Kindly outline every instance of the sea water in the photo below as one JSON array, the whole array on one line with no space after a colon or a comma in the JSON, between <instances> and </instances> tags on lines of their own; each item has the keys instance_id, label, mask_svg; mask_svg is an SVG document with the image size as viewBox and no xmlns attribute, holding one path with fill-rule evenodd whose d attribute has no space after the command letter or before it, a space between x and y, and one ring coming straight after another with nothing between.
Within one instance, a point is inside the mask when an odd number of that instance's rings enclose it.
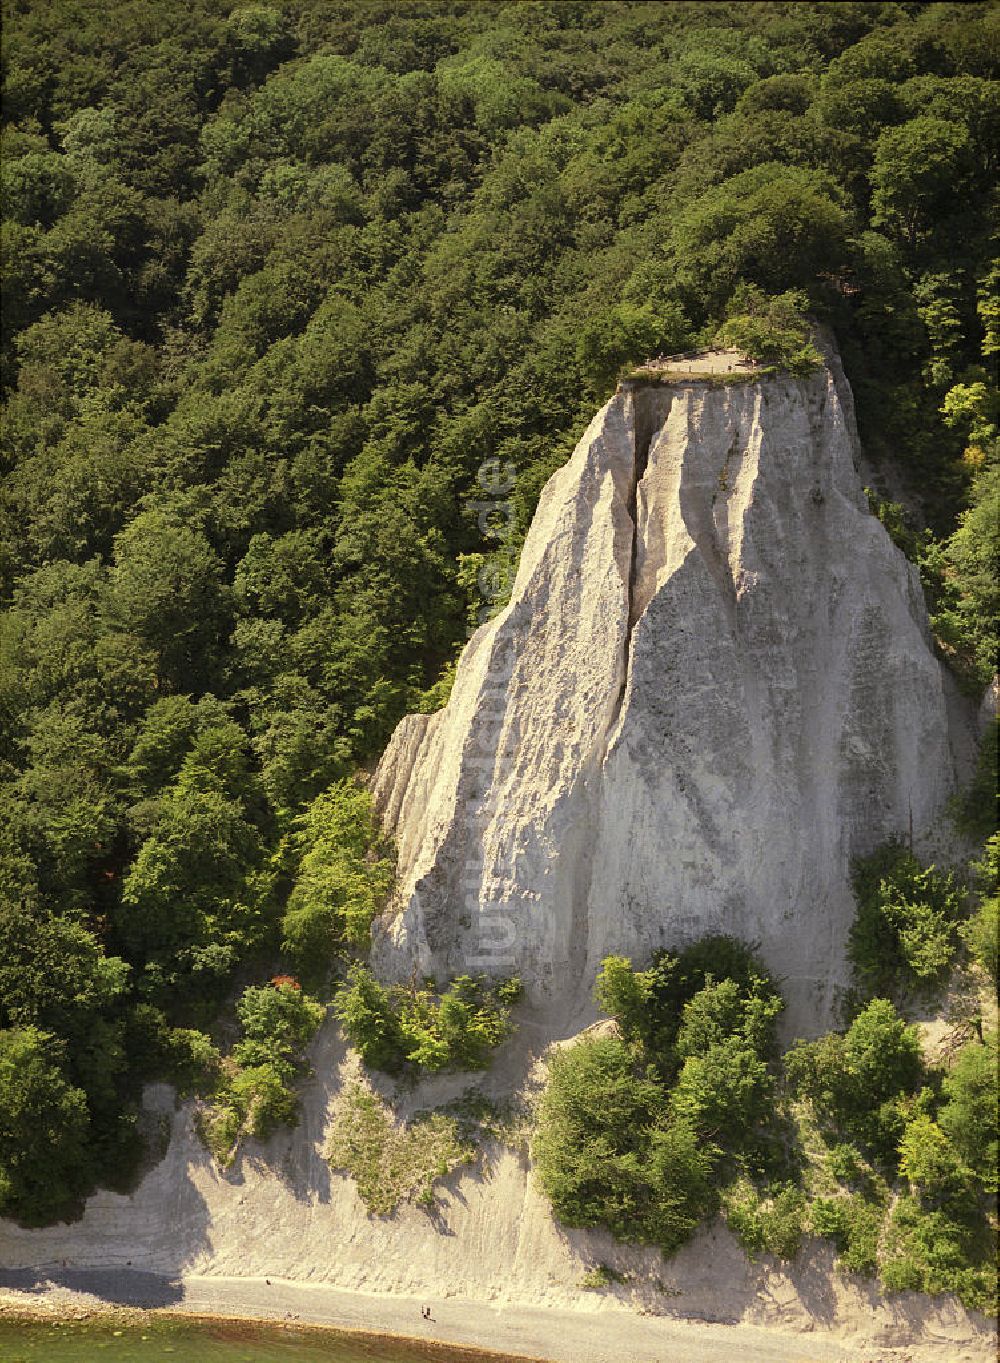
<instances>
[{"instance_id":1,"label":"sea water","mask_svg":"<svg viewBox=\"0 0 1000 1363\"><path fill-rule=\"evenodd\" d=\"M495 1363L502 1355L426 1343L292 1325L276 1325L253 1322L173 1320L158 1316L139 1324L109 1321L24 1322L0 1319L0 1363Z\"/></svg>"}]
</instances>

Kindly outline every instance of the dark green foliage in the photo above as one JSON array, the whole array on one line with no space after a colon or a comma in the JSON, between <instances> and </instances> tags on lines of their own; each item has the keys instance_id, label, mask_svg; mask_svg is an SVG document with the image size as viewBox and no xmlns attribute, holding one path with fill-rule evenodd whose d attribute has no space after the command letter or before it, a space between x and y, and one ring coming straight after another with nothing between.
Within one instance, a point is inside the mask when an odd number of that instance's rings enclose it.
<instances>
[{"instance_id":1,"label":"dark green foliage","mask_svg":"<svg viewBox=\"0 0 1000 1363\"><path fill-rule=\"evenodd\" d=\"M614 1015L620 1036L582 1039L553 1057L533 1151L541 1180L559 1218L569 1225L606 1225L621 1239L654 1243L670 1254L689 1238L700 1221L717 1207L721 1165L749 1150L757 1157L774 1097L773 1056L775 1020L783 1004L750 948L729 937L706 938L676 955L661 953L647 971L636 971L625 957L605 958L596 985L598 1000ZM778 1253L794 1240L792 1207L786 1197L774 1217L769 1210L760 1223Z\"/></svg>"},{"instance_id":2,"label":"dark green foliage","mask_svg":"<svg viewBox=\"0 0 1000 1363\"><path fill-rule=\"evenodd\" d=\"M963 897L950 873L938 873L933 866L925 867L899 843L891 843L854 864L852 880L857 910L849 941L849 952L858 980L867 993L928 989L942 984L957 948L959 924L964 915Z\"/></svg>"},{"instance_id":3,"label":"dark green foliage","mask_svg":"<svg viewBox=\"0 0 1000 1363\"><path fill-rule=\"evenodd\" d=\"M780 997L751 947L731 937L709 935L677 954L659 953L646 971L636 971L628 959L617 957L606 958L596 979L596 995L603 1008L615 1017L624 1039L640 1046L669 1072L676 1068L679 1058L697 1052L698 1037L741 1036L763 1053L768 1053L773 1043L774 1021L781 1007ZM718 983L722 991L709 989L690 1016L685 1009L700 992ZM683 1050L677 1045L682 1023L689 1023Z\"/></svg>"},{"instance_id":4,"label":"dark green foliage","mask_svg":"<svg viewBox=\"0 0 1000 1363\"><path fill-rule=\"evenodd\" d=\"M991 1262L989 1239L980 1226L950 1209L927 1208L918 1197L904 1195L898 1199L889 1218L879 1271L882 1284L891 1291L915 1290L931 1293L954 1292L967 1307L991 1316L994 1312L997 1280L995 1263Z\"/></svg>"},{"instance_id":5,"label":"dark green foliage","mask_svg":"<svg viewBox=\"0 0 1000 1363\"><path fill-rule=\"evenodd\" d=\"M994 719L987 724L981 739L975 774L969 785L953 802L953 816L959 829L972 837L985 839L997 834L1000 794L1000 781L998 777L998 755L1000 751L1000 721Z\"/></svg>"},{"instance_id":6,"label":"dark green foliage","mask_svg":"<svg viewBox=\"0 0 1000 1363\"><path fill-rule=\"evenodd\" d=\"M608 1037L582 1040L553 1057L532 1151L541 1183L559 1219L570 1226L605 1226L621 1239L657 1244L668 1254L686 1240L717 1199L710 1182L716 1154L689 1125L667 1118L667 1095L661 1083L651 1075L637 1075L634 1059L620 1039Z\"/></svg>"},{"instance_id":7,"label":"dark green foliage","mask_svg":"<svg viewBox=\"0 0 1000 1363\"><path fill-rule=\"evenodd\" d=\"M406 1067L434 1072L452 1069L487 1069L494 1050L514 1031L510 1011L522 992L520 981L516 977L492 984L484 977L458 976L440 993L430 981L423 988L383 987L363 964L355 961L335 997L334 1010L343 1025L345 1034L369 1066L395 1074Z\"/></svg>"},{"instance_id":8,"label":"dark green foliage","mask_svg":"<svg viewBox=\"0 0 1000 1363\"><path fill-rule=\"evenodd\" d=\"M321 977L344 943L360 943L386 892L388 857L342 782L377 756L402 713L441 702L440 678L482 610L476 568L509 577L538 495L624 367L714 336L730 312L741 343L804 369L798 315L805 309L837 332L871 457L892 460L933 533L921 552L939 639L971 686L983 680L994 650L996 280L989 243L998 125L988 7L839 6L464 5L396 7L386 20L364 5L66 4L4 2L2 433L0 437L0 796L4 811L0 890L17 911L17 954L29 976L66 951L37 1000L38 1025L62 1040L70 1086L86 1092L96 1174L119 1164L141 1078L165 1064L191 1084L198 1060L171 1052L166 1028L208 1027L239 972L288 957ZM625 1028L668 1072L681 1008L707 981L740 976L721 964L685 983L651 966L649 1019ZM511 523L501 544L484 541L469 505L488 457L512 468ZM103 991L100 958L126 964L117 992Z\"/></svg>"},{"instance_id":9,"label":"dark green foliage","mask_svg":"<svg viewBox=\"0 0 1000 1363\"><path fill-rule=\"evenodd\" d=\"M858 1014L845 1035L831 1033L813 1042L799 1042L785 1055L785 1073L792 1092L810 1101L828 1133L844 1132L866 1144L880 1158L893 1158L901 1135L908 1107L924 1075L917 1031L905 1023L888 1000L874 999Z\"/></svg>"},{"instance_id":10,"label":"dark green foliage","mask_svg":"<svg viewBox=\"0 0 1000 1363\"><path fill-rule=\"evenodd\" d=\"M87 1146L89 1118L85 1093L67 1080L65 1069L65 1044L46 1032L33 1026L0 1031L0 1213L29 1225L40 1225L66 1211L87 1189L91 1175Z\"/></svg>"}]
</instances>

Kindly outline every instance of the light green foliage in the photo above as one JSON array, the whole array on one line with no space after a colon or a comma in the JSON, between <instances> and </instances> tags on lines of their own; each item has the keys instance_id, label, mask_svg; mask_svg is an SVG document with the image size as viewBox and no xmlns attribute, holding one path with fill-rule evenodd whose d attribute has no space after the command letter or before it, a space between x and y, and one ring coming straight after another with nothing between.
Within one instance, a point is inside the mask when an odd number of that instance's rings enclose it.
<instances>
[{"instance_id":1,"label":"light green foliage","mask_svg":"<svg viewBox=\"0 0 1000 1363\"><path fill-rule=\"evenodd\" d=\"M693 292L698 286L712 288L721 303L741 280L778 296L800 284L812 282L820 270L839 267L846 258L850 220L841 191L825 172L772 162L741 171L709 190L678 214L673 230L673 243L681 279Z\"/></svg>"},{"instance_id":2,"label":"light green foliage","mask_svg":"<svg viewBox=\"0 0 1000 1363\"><path fill-rule=\"evenodd\" d=\"M293 1123L297 1109L297 1097L290 1087L287 1066L266 1062L238 1070L228 1077L212 1106L199 1112L197 1129L221 1168L228 1168L234 1163L241 1143L247 1137L267 1138L277 1125Z\"/></svg>"},{"instance_id":3,"label":"light green foliage","mask_svg":"<svg viewBox=\"0 0 1000 1363\"><path fill-rule=\"evenodd\" d=\"M822 1124L832 1133L843 1131L867 1144L882 1157L894 1152L902 1130L907 1100L914 1096L924 1074L916 1029L907 1025L887 999L874 999L859 1013L844 1036L833 1032L813 1042L797 1042L785 1056L784 1067L792 1093L810 1100Z\"/></svg>"},{"instance_id":4,"label":"light green foliage","mask_svg":"<svg viewBox=\"0 0 1000 1363\"><path fill-rule=\"evenodd\" d=\"M737 1180L722 1192L722 1207L727 1223L751 1258L765 1252L782 1259L793 1259L798 1251L803 1233L806 1208L806 1199L801 1189L789 1184L772 1189L762 1196L752 1182L745 1177Z\"/></svg>"},{"instance_id":5,"label":"light green foliage","mask_svg":"<svg viewBox=\"0 0 1000 1363\"><path fill-rule=\"evenodd\" d=\"M952 961L958 942L958 928L964 912L963 898L951 875L923 865L901 845L892 843L854 864L852 881L858 910L850 934L849 951L858 979L869 992L926 988L940 985Z\"/></svg>"},{"instance_id":6,"label":"light green foliage","mask_svg":"<svg viewBox=\"0 0 1000 1363\"><path fill-rule=\"evenodd\" d=\"M977 474L972 486L969 507L959 515L957 528L940 550L939 569L942 581L940 600L932 618L934 631L974 685L981 687L989 682L993 674L1000 644L997 621L1000 612L1000 463L995 462Z\"/></svg>"},{"instance_id":7,"label":"light green foliage","mask_svg":"<svg viewBox=\"0 0 1000 1363\"><path fill-rule=\"evenodd\" d=\"M769 298L757 286L743 285L734 294L727 308L727 318L716 335L717 344L735 347L749 357L765 364L776 365L796 375L805 375L822 363L822 358L811 338L809 324L805 314L808 303L806 296L798 291L791 291Z\"/></svg>"},{"instance_id":8,"label":"light green foliage","mask_svg":"<svg viewBox=\"0 0 1000 1363\"><path fill-rule=\"evenodd\" d=\"M681 1058L709 1057L714 1049L737 1039L745 1044L747 1049L757 1054L768 1055L774 1046L776 1020L783 1006L780 996L775 992L747 993L737 980L730 977L716 983L710 982L684 1004L675 1046L677 1054Z\"/></svg>"},{"instance_id":9,"label":"light green foliage","mask_svg":"<svg viewBox=\"0 0 1000 1363\"><path fill-rule=\"evenodd\" d=\"M973 1179L972 1172L962 1161L957 1150L943 1129L928 1115L919 1113L906 1125L900 1143L900 1172L918 1192L922 1204L929 1206L963 1204L971 1197Z\"/></svg>"},{"instance_id":10,"label":"light green foliage","mask_svg":"<svg viewBox=\"0 0 1000 1363\"><path fill-rule=\"evenodd\" d=\"M491 984L486 977L457 976L440 994L433 988L383 987L361 963L355 962L348 972L348 979L337 991L333 1007L344 1028L345 1034L368 1065L394 1074L406 1065L432 1072L453 1069L487 1069L494 1051L514 1030L510 1011L522 992L519 979L513 978Z\"/></svg>"},{"instance_id":11,"label":"light green foliage","mask_svg":"<svg viewBox=\"0 0 1000 1363\"><path fill-rule=\"evenodd\" d=\"M628 1275L622 1274L606 1264L600 1263L581 1277L578 1284L581 1289L599 1291L609 1286L628 1281Z\"/></svg>"},{"instance_id":12,"label":"light green foliage","mask_svg":"<svg viewBox=\"0 0 1000 1363\"><path fill-rule=\"evenodd\" d=\"M437 1112L420 1115L404 1127L395 1124L391 1112L367 1086L354 1082L343 1091L336 1105L325 1155L333 1170L345 1170L354 1178L359 1196L371 1212L383 1216L391 1215L403 1200L412 1200L425 1207L434 1206L434 1183L461 1165L472 1163L474 1151L461 1139L456 1118Z\"/></svg>"},{"instance_id":13,"label":"light green foliage","mask_svg":"<svg viewBox=\"0 0 1000 1363\"><path fill-rule=\"evenodd\" d=\"M361 946L367 942L372 921L383 906L393 882L394 866L389 846L376 827L370 794L347 779L314 800L296 822L294 840L300 862L282 923L285 948L300 970L311 978L327 969L337 951L346 944Z\"/></svg>"},{"instance_id":14,"label":"light green foliage","mask_svg":"<svg viewBox=\"0 0 1000 1363\"><path fill-rule=\"evenodd\" d=\"M302 992L297 982L289 977L276 977L270 984L245 988L235 1008L244 1034L222 1066L222 1076L214 1086L212 1105L200 1112L199 1125L204 1140L222 1168L232 1165L244 1137L267 1138L278 1125L294 1123L298 1105L296 1084L307 1070L299 1055L323 1020L325 1008ZM202 1068L201 1083L217 1076L216 1059L205 1045L206 1037L190 1047Z\"/></svg>"},{"instance_id":15,"label":"light green foliage","mask_svg":"<svg viewBox=\"0 0 1000 1363\"><path fill-rule=\"evenodd\" d=\"M997 1032L987 1034L984 1041L973 1040L961 1049L942 1083L943 1104L936 1115L939 1125L959 1157L973 1172L987 1192L997 1193L999 1152L998 1147L997 1116L1000 1081L998 1062Z\"/></svg>"}]
</instances>

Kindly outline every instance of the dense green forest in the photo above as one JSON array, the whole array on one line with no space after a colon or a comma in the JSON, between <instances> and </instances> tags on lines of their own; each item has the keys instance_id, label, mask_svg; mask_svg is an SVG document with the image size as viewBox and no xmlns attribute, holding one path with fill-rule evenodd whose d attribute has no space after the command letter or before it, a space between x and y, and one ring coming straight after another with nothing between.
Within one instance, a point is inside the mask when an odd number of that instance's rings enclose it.
<instances>
[{"instance_id":1,"label":"dense green forest","mask_svg":"<svg viewBox=\"0 0 1000 1363\"><path fill-rule=\"evenodd\" d=\"M334 3L235 5L223 0L3 0L3 381L0 690L0 1210L30 1223L67 1213L95 1183L124 1178L138 1157L137 1096L151 1076L216 1088L219 1148L292 1115L299 1054L318 1017L300 983L320 994L360 948L391 883L392 865L353 773L372 764L403 712L440 705L471 615L483 556L508 573L541 488L627 365L710 340L747 299L799 293L812 316L833 328L855 391L864 444L908 509L873 490L880 516L922 567L940 646L971 693L988 680L996 647L998 266L991 260L1000 111L996 81L1000 10L989 4ZM500 539L484 542L475 507L478 470L492 456L515 470L515 515ZM443 998L411 1007L432 1020L411 1045L439 1047Z\"/></svg>"},{"instance_id":2,"label":"dense green forest","mask_svg":"<svg viewBox=\"0 0 1000 1363\"><path fill-rule=\"evenodd\" d=\"M779 987L746 945L725 937L706 938L677 954L659 952L644 971L620 956L605 958L596 983L597 1001L615 1021L614 1032L588 1032L553 1058L532 1147L539 1178L558 1218L570 1226L608 1227L619 1239L654 1245L670 1255L708 1218L721 1213L748 1253L793 1260L807 1232L833 1241L841 1268L876 1276L887 1289L956 1293L966 1306L992 1315L996 1305L997 1035L984 1018L983 998L997 988L998 834L973 879L974 912L952 876L924 866L900 844L883 847L853 868L857 912L849 950L855 980L845 1028L779 1051L776 1024L784 1006ZM935 1001L950 983L951 1053L929 1062L917 1026L907 1023L906 1012Z\"/></svg>"}]
</instances>

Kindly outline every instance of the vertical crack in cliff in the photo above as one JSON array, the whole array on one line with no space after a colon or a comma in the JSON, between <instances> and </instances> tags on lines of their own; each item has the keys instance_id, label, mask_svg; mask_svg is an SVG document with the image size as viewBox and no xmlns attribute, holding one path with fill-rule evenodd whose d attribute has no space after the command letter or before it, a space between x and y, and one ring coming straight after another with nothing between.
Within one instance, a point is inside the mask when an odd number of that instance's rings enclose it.
<instances>
[{"instance_id":1,"label":"vertical crack in cliff","mask_svg":"<svg viewBox=\"0 0 1000 1363\"><path fill-rule=\"evenodd\" d=\"M633 635L638 618L634 612L641 545L638 505L639 486L647 470L652 442L664 423L671 407L672 396L667 389L632 389L625 399L632 406L632 467L627 504L627 511L631 525L631 538L629 570L626 582L626 607L621 676L619 691L610 716L601 753L602 765L621 716L629 678Z\"/></svg>"},{"instance_id":2,"label":"vertical crack in cliff","mask_svg":"<svg viewBox=\"0 0 1000 1363\"><path fill-rule=\"evenodd\" d=\"M590 898L596 848L600 831L600 775L623 711L630 672L633 633L637 621L633 616L640 546L638 503L639 486L647 469L652 441L663 423L657 420L657 409L662 407L664 418L670 407L670 395L663 392L638 393L633 390L623 398L626 403L631 404L632 458L627 497L625 503L631 534L628 569L625 579L624 624L620 685L601 738L595 745L588 765L580 772L586 813L573 866L573 885L570 902L569 975L581 984L588 968L590 932ZM579 989L573 988L567 995L567 1026L577 1017ZM660 397L660 402L636 402L641 396Z\"/></svg>"}]
</instances>

